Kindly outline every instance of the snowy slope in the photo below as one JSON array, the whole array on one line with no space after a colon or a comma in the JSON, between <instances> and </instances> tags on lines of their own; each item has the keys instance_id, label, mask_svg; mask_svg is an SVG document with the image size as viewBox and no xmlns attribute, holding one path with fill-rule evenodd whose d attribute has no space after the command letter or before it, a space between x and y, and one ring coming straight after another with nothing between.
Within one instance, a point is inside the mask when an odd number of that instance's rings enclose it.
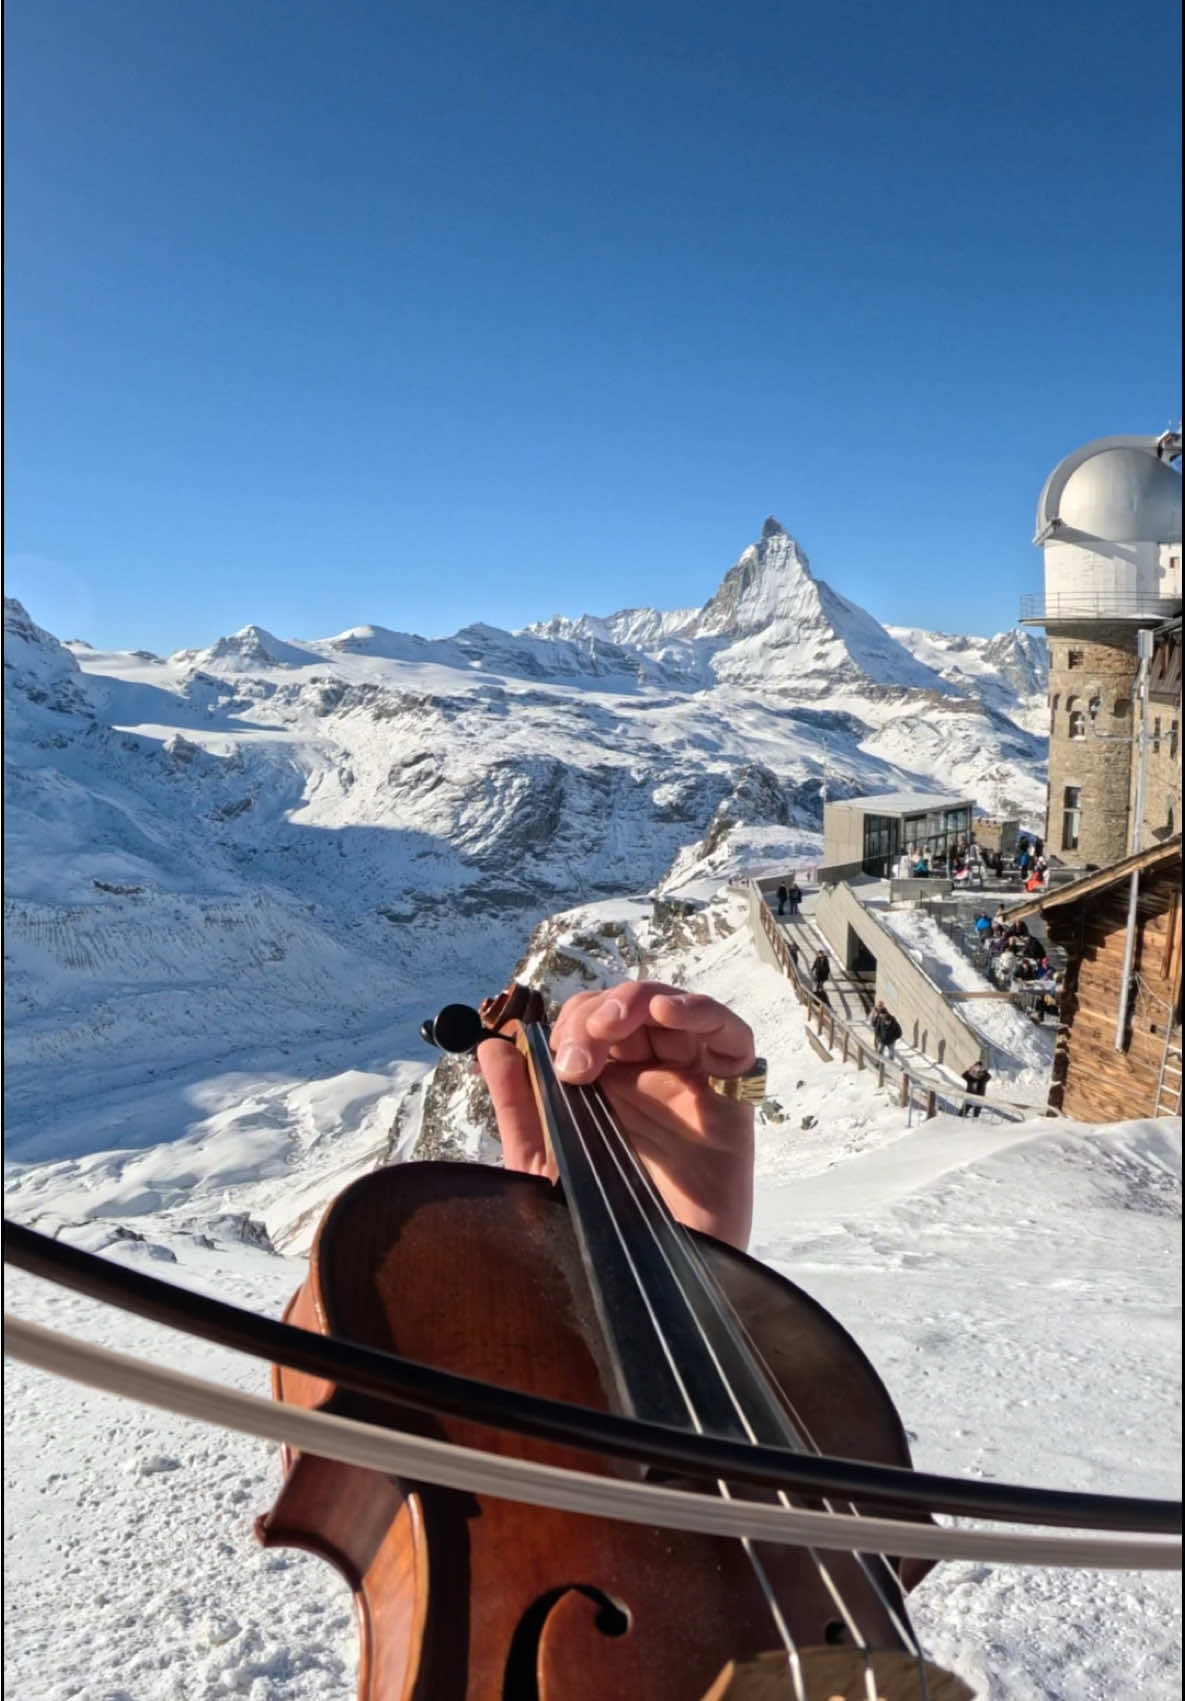
<instances>
[{"instance_id":1,"label":"snowy slope","mask_svg":"<svg viewBox=\"0 0 1186 1701\"><path fill-rule=\"evenodd\" d=\"M770 1098L759 1117L756 1254L808 1289L856 1334L889 1385L922 1467L1009 1480L1163 1495L1173 1492L1180 1454L1178 1282L1181 1134L1170 1121L1097 1129L1042 1120L1027 1127L942 1119L914 1127L869 1075L822 1062L805 1042L800 1012L780 977L753 958L739 897L725 893L694 916L653 920L649 903L606 902L556 918L538 931L527 967L558 995L624 972L649 973L722 996L750 1021L770 1062ZM12 1694L38 1701L95 1696L110 1701L211 1701L235 1693L259 1701L347 1701L354 1692L355 1634L348 1593L328 1565L284 1549L264 1554L250 1530L279 1487L279 1464L270 1448L69 1388L10 1365L6 1382L6 1669ZM402 1076L330 1075L299 1086L267 1076L230 1083L201 1140L144 1150L141 1173L109 1153L20 1167L10 1173L8 1210L85 1245L277 1316L303 1273L299 1260L269 1250L268 1227L289 1246L307 1245L314 1212L376 1152L379 1126L363 1114L367 1102L416 1100L427 1123L447 1103L464 1150L480 1150L483 1124L469 1074L446 1062L443 1084L421 1080L410 1052ZM912 1616L931 1653L996 1701L1171 1701L1181 1686L1179 1590L1173 1577L1051 1572L955 1564L939 1568L912 1597ZM263 1367L15 1277L5 1303L24 1316L259 1392L267 1383ZM255 1103L259 1122L218 1125L220 1114ZM510 972L511 960L488 964L495 981Z\"/></svg>"},{"instance_id":2,"label":"snowy slope","mask_svg":"<svg viewBox=\"0 0 1186 1701\"><path fill-rule=\"evenodd\" d=\"M940 634L919 629L890 626L887 630L920 661L965 694L977 695L989 707L1005 714L1032 733L1041 734L1048 728L1047 685L1050 655L1043 633L1018 628L988 639Z\"/></svg>"},{"instance_id":3,"label":"snowy slope","mask_svg":"<svg viewBox=\"0 0 1186 1701\"><path fill-rule=\"evenodd\" d=\"M766 839L771 855L808 855L816 845L822 796L942 786L972 792L987 809L1037 814L1042 797L1042 745L1008 717L959 691L811 573L801 547L772 519L701 611L646 612L512 633L475 625L439 640L362 626L321 641L285 641L257 626L168 658L60 644L15 604L6 605L6 915L9 961L9 1130L14 1149L55 1150L100 1090L167 1076L177 1089L165 1112L170 1126L187 1126L187 1095L208 1073L283 1064L326 1029L358 1038L412 1023L411 997L448 988L466 955L454 941L459 918L478 920L496 945L578 898L674 884L736 867Z\"/></svg>"}]
</instances>

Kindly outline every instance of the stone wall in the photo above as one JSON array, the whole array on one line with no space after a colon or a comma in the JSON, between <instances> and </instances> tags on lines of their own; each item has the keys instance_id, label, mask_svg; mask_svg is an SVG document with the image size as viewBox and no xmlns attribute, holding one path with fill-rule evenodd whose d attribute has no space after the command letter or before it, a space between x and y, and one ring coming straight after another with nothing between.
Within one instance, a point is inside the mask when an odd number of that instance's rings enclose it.
<instances>
[{"instance_id":1,"label":"stone wall","mask_svg":"<svg viewBox=\"0 0 1186 1701\"><path fill-rule=\"evenodd\" d=\"M1181 745L1183 713L1182 686L1182 635L1180 626L1175 633L1164 634L1156 641L1148 708L1142 846L1146 847L1169 838L1183 829L1183 755ZM1133 762L1130 808L1135 809L1137 762Z\"/></svg>"},{"instance_id":2,"label":"stone wall","mask_svg":"<svg viewBox=\"0 0 1186 1701\"><path fill-rule=\"evenodd\" d=\"M1149 701L1142 848L1163 841L1182 831L1183 821L1183 774L1181 740L1181 706ZM1134 760L1132 780L1133 805L1134 809L1137 775Z\"/></svg>"},{"instance_id":3,"label":"stone wall","mask_svg":"<svg viewBox=\"0 0 1186 1701\"><path fill-rule=\"evenodd\" d=\"M1065 862L1104 867L1126 856L1130 845L1130 800L1134 728L1132 698L1137 667L1136 628L1095 623L1049 626L1050 663L1049 696L1051 712L1049 782L1046 846L1049 853ZM1067 788L1078 789L1080 816L1077 848L1063 843ZM1099 705L1094 719L1090 716L1093 701Z\"/></svg>"}]
</instances>

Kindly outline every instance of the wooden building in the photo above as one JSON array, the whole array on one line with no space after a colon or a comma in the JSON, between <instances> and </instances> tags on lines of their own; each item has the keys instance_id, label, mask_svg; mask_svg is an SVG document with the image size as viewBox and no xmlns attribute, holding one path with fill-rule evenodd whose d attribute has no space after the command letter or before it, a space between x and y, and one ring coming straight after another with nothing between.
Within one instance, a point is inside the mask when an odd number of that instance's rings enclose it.
<instances>
[{"instance_id":1,"label":"wooden building","mask_svg":"<svg viewBox=\"0 0 1186 1701\"><path fill-rule=\"evenodd\" d=\"M1004 917L1013 920L1040 913L1050 939L1067 953L1067 962L1049 1108L1076 1120L1106 1122L1181 1113L1183 1049L1183 837L1178 835L1066 886L1010 907ZM1123 985L1131 877L1135 871L1139 881L1132 975L1127 990ZM1125 1006L1124 1049L1116 1050L1117 1026L1122 1000Z\"/></svg>"}]
</instances>

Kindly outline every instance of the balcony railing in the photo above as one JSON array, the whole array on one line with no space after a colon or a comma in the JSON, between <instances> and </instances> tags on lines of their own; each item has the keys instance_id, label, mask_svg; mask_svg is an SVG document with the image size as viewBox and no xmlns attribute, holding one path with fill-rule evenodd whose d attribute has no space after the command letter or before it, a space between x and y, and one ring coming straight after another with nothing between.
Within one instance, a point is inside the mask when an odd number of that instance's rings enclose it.
<instances>
[{"instance_id":1,"label":"balcony railing","mask_svg":"<svg viewBox=\"0 0 1186 1701\"><path fill-rule=\"evenodd\" d=\"M1078 619L1153 622L1169 620L1183 611L1183 597L1161 597L1139 592L1101 593L1085 590L1077 591L1033 594L1022 598L1020 619L1024 623L1060 622Z\"/></svg>"}]
</instances>

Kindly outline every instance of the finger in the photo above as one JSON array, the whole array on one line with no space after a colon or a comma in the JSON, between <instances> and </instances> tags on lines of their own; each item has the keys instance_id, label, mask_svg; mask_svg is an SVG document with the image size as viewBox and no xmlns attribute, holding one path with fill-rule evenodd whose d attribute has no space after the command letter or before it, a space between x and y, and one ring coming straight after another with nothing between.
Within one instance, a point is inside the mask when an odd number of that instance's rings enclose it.
<instances>
[{"instance_id":1,"label":"finger","mask_svg":"<svg viewBox=\"0 0 1186 1701\"><path fill-rule=\"evenodd\" d=\"M547 1168L547 1151L525 1061L515 1045L492 1039L479 1044L476 1055L478 1066L490 1090L507 1169L544 1174Z\"/></svg>"},{"instance_id":2,"label":"finger","mask_svg":"<svg viewBox=\"0 0 1186 1701\"><path fill-rule=\"evenodd\" d=\"M626 1009L619 997L627 988L620 987L601 992L576 994L566 1002L551 1031L551 1042L558 1074L568 1083L589 1083L598 1076L611 1054L611 1042L606 1033L619 1032L625 1036L629 1031L629 1024L622 1021ZM639 1060L650 1055L644 1041L639 1049Z\"/></svg>"},{"instance_id":3,"label":"finger","mask_svg":"<svg viewBox=\"0 0 1186 1701\"><path fill-rule=\"evenodd\" d=\"M653 1059L672 1068L685 1071L699 1068L703 1064L705 1047L698 1035L684 1031L650 1027L646 1032L646 1039Z\"/></svg>"},{"instance_id":4,"label":"finger","mask_svg":"<svg viewBox=\"0 0 1186 1701\"><path fill-rule=\"evenodd\" d=\"M694 1037L699 1043L703 1060L715 1070L723 1064L742 1072L752 1065L757 1054L752 1031L742 1019L724 1005L706 995L678 992L662 989L653 994L650 1001L650 1020L659 1027Z\"/></svg>"},{"instance_id":5,"label":"finger","mask_svg":"<svg viewBox=\"0 0 1186 1701\"><path fill-rule=\"evenodd\" d=\"M756 1056L752 1032L742 1020L717 1001L705 995L690 994L663 982L625 982L602 993L578 994L567 1002L552 1032L558 1073L569 1082L589 1082L598 1077L608 1060L639 1064L653 1059L677 1068L700 1068L707 1072L740 1073L750 1066Z\"/></svg>"},{"instance_id":6,"label":"finger","mask_svg":"<svg viewBox=\"0 0 1186 1701\"><path fill-rule=\"evenodd\" d=\"M652 1055L646 1033L652 996L661 990L677 995L680 989L655 982L624 982L601 993L580 995L566 1003L554 1030L554 1044L558 1059L563 1049L569 1046L583 1049L591 1060L589 1066L595 1073L610 1055L622 1061L643 1061Z\"/></svg>"}]
</instances>

